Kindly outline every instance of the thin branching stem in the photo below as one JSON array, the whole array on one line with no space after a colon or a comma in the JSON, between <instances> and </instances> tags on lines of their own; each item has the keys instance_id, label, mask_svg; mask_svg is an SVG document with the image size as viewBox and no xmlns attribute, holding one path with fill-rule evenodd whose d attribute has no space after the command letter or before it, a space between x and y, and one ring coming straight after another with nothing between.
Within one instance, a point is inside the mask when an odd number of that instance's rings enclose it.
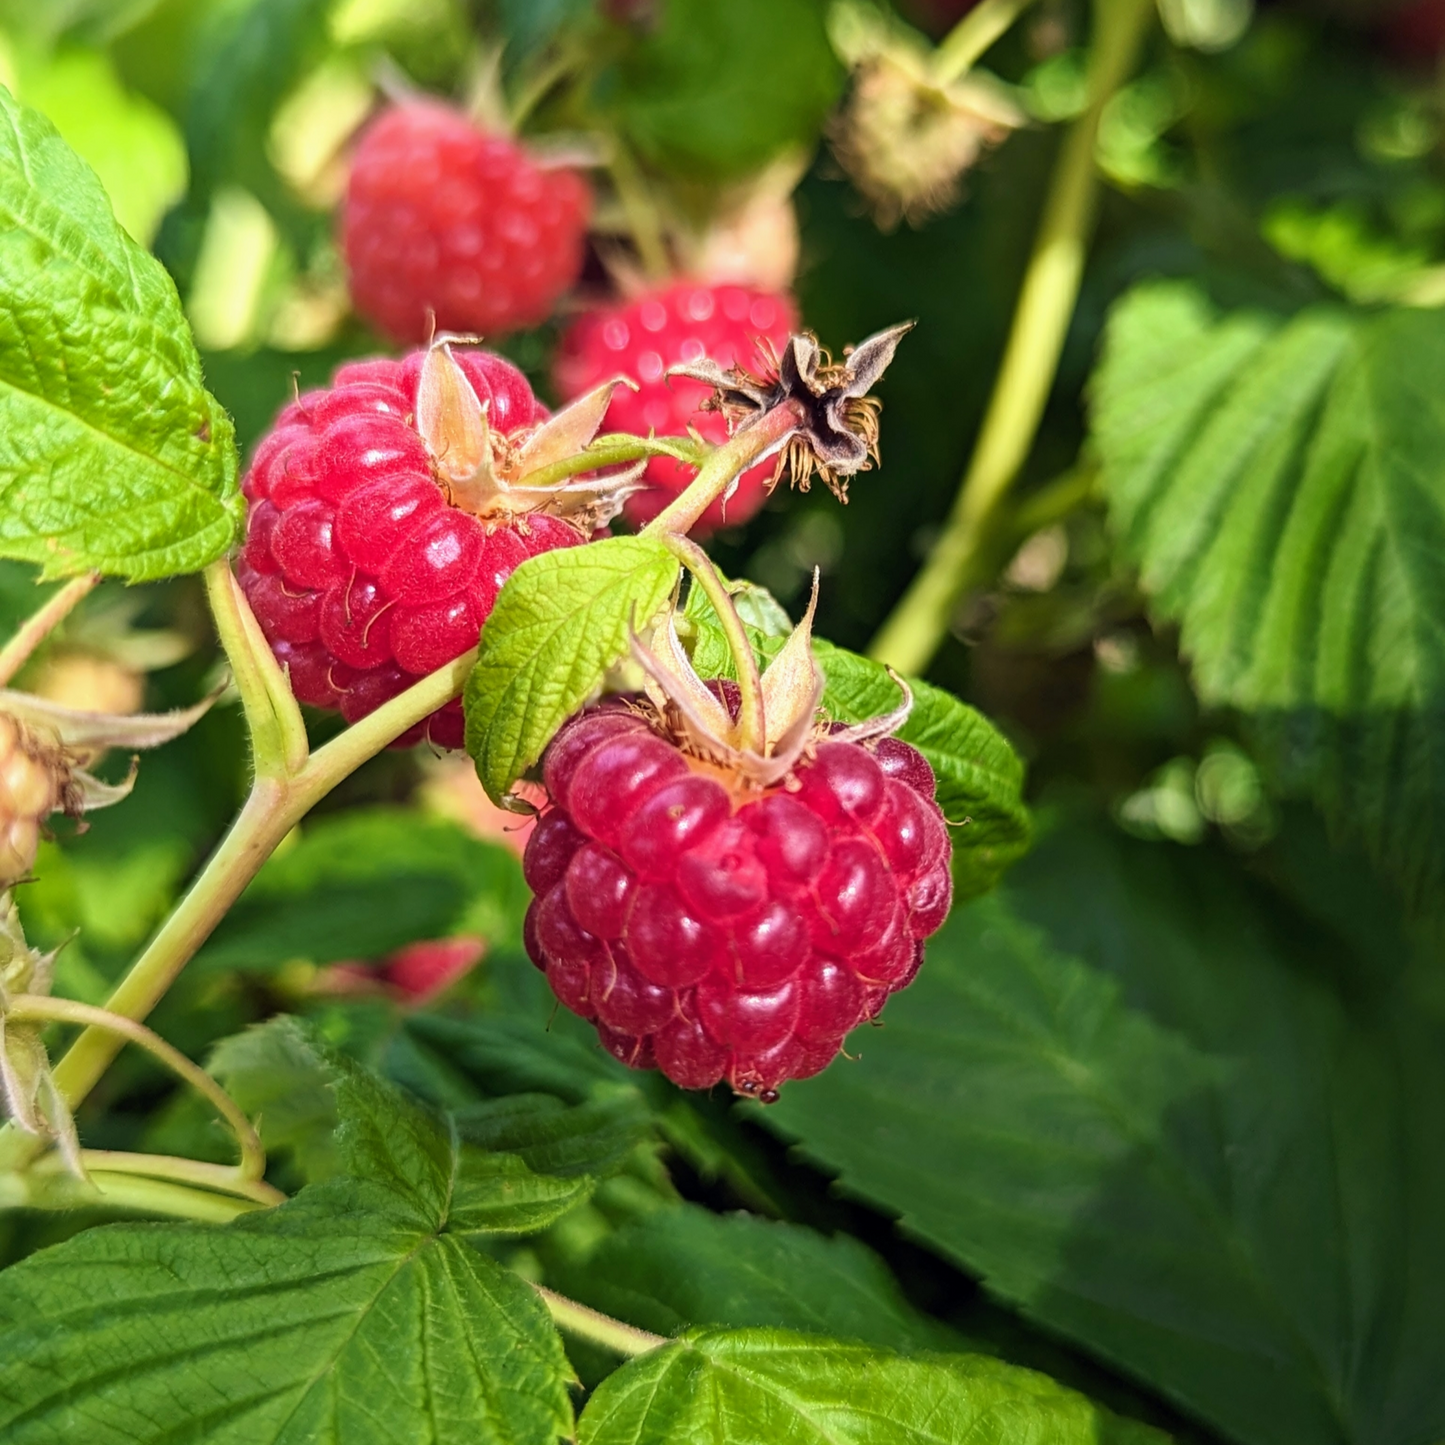
<instances>
[{"instance_id":1,"label":"thin branching stem","mask_svg":"<svg viewBox=\"0 0 1445 1445\"><path fill-rule=\"evenodd\" d=\"M0 651L0 687L7 686L33 654L37 648L72 610L101 580L100 572L92 572L72 580L46 601L18 630Z\"/></svg>"}]
</instances>

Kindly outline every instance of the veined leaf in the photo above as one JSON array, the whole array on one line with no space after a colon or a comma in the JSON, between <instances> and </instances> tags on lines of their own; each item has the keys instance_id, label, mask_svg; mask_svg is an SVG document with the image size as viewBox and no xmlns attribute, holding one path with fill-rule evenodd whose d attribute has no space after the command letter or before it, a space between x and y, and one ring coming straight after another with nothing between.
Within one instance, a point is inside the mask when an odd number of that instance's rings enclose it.
<instances>
[{"instance_id":1,"label":"veined leaf","mask_svg":"<svg viewBox=\"0 0 1445 1445\"><path fill-rule=\"evenodd\" d=\"M938 1356L915 1359L813 1336L759 1330L698 1332L630 1362L600 1385L579 1421L578 1445L813 1445L971 1445L985 1441L1038 1441L1058 1445L1144 1445L1164 1439L1148 1427L1121 1421L1044 1376L980 1356Z\"/></svg>"},{"instance_id":2,"label":"veined leaf","mask_svg":"<svg viewBox=\"0 0 1445 1445\"><path fill-rule=\"evenodd\" d=\"M1284 788L1313 795L1339 829L1355 834L1421 897L1445 878L1445 505L1445 334L1430 310L1355 315L1337 308L1307 311L1288 321L1255 312L1220 316L1191 287L1173 284L1141 287L1115 311L1094 389L1093 427L1114 522L1161 615L1178 621L1202 699L1247 712Z\"/></svg>"},{"instance_id":3,"label":"veined leaf","mask_svg":"<svg viewBox=\"0 0 1445 1445\"><path fill-rule=\"evenodd\" d=\"M588 1197L598 1181L582 1169L552 1172L523 1156L530 1146L544 1151L552 1141L544 1129L528 1131L521 1122L509 1132L510 1149L499 1149L483 1136L474 1140L457 1120L431 1113L355 1061L326 1049L307 1026L283 1016L227 1040L218 1049L211 1065L244 1110L260 1115L266 1144L293 1150L305 1177L314 1184L341 1174L387 1186L421 1215L445 1221L453 1234L526 1234L545 1227Z\"/></svg>"},{"instance_id":4,"label":"veined leaf","mask_svg":"<svg viewBox=\"0 0 1445 1445\"><path fill-rule=\"evenodd\" d=\"M212 1445L472 1445L480 1439L550 1442L571 1432L567 1361L544 1308L528 1285L434 1221L413 1214L382 1187L348 1180L312 1187L283 1207L221 1226L115 1224L90 1231L0 1273L0 1434L14 1445L57 1445L83 1438L97 1445L156 1445L184 1438Z\"/></svg>"},{"instance_id":5,"label":"veined leaf","mask_svg":"<svg viewBox=\"0 0 1445 1445\"><path fill-rule=\"evenodd\" d=\"M740 1213L720 1216L692 1204L660 1210L612 1235L557 1282L564 1293L652 1332L670 1336L689 1326L768 1327L790 1329L849 1339L897 1350L936 1349L958 1344L956 1335L911 1307L883 1261L850 1235L826 1236L808 1228Z\"/></svg>"},{"instance_id":6,"label":"veined leaf","mask_svg":"<svg viewBox=\"0 0 1445 1445\"><path fill-rule=\"evenodd\" d=\"M555 550L527 560L507 580L485 627L481 653L466 687L467 746L489 795L499 800L528 767L537 761L559 725L598 689L606 672L627 652L630 628L641 629L665 602L676 581L679 565L662 543L646 536L609 538L580 547Z\"/></svg>"},{"instance_id":7,"label":"veined leaf","mask_svg":"<svg viewBox=\"0 0 1445 1445\"><path fill-rule=\"evenodd\" d=\"M105 1445L157 1445L183 1438L215 1445L470 1445L479 1439L549 1442L570 1433L569 1365L545 1310L530 1287L465 1241L472 1232L511 1232L558 1217L558 1193L577 1195L577 1182L537 1176L515 1155L467 1150L440 1121L350 1060L327 1053L292 1022L283 1019L247 1037L282 1047L295 1071L309 1059L333 1097L336 1157L347 1176L312 1186L276 1210L244 1216L229 1226L121 1225L97 1228L0 1273L0 1435L16 1445L55 1445L81 1437Z\"/></svg>"},{"instance_id":8,"label":"veined leaf","mask_svg":"<svg viewBox=\"0 0 1445 1445\"><path fill-rule=\"evenodd\" d=\"M1445 1377L1438 1367L1445 1312L1445 1126L1435 1102L1445 1087L1441 1028L1407 990L1399 962L1389 974L1358 954L1352 936L1262 898L1204 852L1130 843L1101 828L1046 839L996 896L955 911L912 986L890 1001L884 1030L851 1036L858 1063L841 1060L815 1079L789 1085L766 1118L839 1176L842 1187L899 1214L902 1228L982 1275L987 1286L1026 1314L1141 1379L1245 1445L1410 1445L1445 1434ZM1327 973L1347 981L1344 997L1322 981Z\"/></svg>"},{"instance_id":9,"label":"veined leaf","mask_svg":"<svg viewBox=\"0 0 1445 1445\"><path fill-rule=\"evenodd\" d=\"M40 563L48 577L97 568L135 581L195 570L225 552L236 536L242 514L232 427L223 410L207 392L175 291L164 270L120 229L97 177L69 150L48 121L0 91L0 555Z\"/></svg>"}]
</instances>

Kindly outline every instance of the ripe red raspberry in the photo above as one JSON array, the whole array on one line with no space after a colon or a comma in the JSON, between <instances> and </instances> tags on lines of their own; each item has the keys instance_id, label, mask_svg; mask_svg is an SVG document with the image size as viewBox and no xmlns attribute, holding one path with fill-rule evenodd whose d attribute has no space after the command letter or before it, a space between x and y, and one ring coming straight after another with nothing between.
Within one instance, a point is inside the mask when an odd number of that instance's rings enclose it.
<instances>
[{"instance_id":1,"label":"ripe red raspberry","mask_svg":"<svg viewBox=\"0 0 1445 1445\"><path fill-rule=\"evenodd\" d=\"M561 430L561 445L575 450L574 412L590 406L597 416L583 427L586 441L606 399L595 398L539 427L547 416L522 374L499 355L439 345L401 360L372 360L342 365L329 388L307 393L285 407L255 452L242 488L251 505L238 579L299 700L357 720L476 643L502 584L523 559L583 541L617 509L599 501L598 483L580 494L572 483L557 488L538 511L509 504L505 465L514 466ZM465 734L461 703L454 699L397 741L402 746L427 737L440 748L460 748Z\"/></svg>"},{"instance_id":2,"label":"ripe red raspberry","mask_svg":"<svg viewBox=\"0 0 1445 1445\"><path fill-rule=\"evenodd\" d=\"M780 351L797 325L796 307L790 296L733 285L702 285L682 280L621 305L597 309L579 318L564 335L554 366L554 381L562 397L573 397L620 373L639 383L639 391L618 390L605 420L606 429L640 435L684 436L691 424L710 442L726 441L727 425L718 413L697 410L711 389L699 382L664 375L670 367L710 358L723 367L756 365L759 339ZM762 506L775 464L770 459L744 472L731 499L712 503L694 533L749 520ZM652 458L645 474L650 487L628 499L625 513L638 524L653 518L691 479L692 470L667 457Z\"/></svg>"},{"instance_id":3,"label":"ripe red raspberry","mask_svg":"<svg viewBox=\"0 0 1445 1445\"><path fill-rule=\"evenodd\" d=\"M788 782L763 789L729 789L726 774L664 737L659 714L612 701L575 718L556 735L544 759L544 776L551 803L528 843L523 870L536 896L526 920L527 950L565 1006L595 1023L605 1048L633 1068L657 1067L682 1088L706 1088L725 1078L738 1092L771 1102L784 1080L814 1075L838 1054L847 1031L877 1015L888 995L911 981L923 957L923 940L940 926L951 902L950 846L928 763L915 749L889 736L866 742L823 736L794 766ZM736 709L736 690L713 686Z\"/></svg>"},{"instance_id":4,"label":"ripe red raspberry","mask_svg":"<svg viewBox=\"0 0 1445 1445\"><path fill-rule=\"evenodd\" d=\"M497 335L542 322L581 272L591 199L587 182L576 170L542 167L511 137L480 132L462 113L434 100L413 100L390 108L368 127L355 152L342 215L342 241L355 309L399 342L423 342L433 329Z\"/></svg>"}]
</instances>

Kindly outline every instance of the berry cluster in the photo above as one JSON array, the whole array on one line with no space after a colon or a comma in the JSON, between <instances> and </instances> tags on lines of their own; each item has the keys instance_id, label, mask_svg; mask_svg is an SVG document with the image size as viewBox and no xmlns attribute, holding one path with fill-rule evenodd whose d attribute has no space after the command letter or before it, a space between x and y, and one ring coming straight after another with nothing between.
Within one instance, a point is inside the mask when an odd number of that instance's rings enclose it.
<instances>
[{"instance_id":1,"label":"berry cluster","mask_svg":"<svg viewBox=\"0 0 1445 1445\"><path fill-rule=\"evenodd\" d=\"M418 387L428 353L416 352L401 361L373 360L342 365L330 388L304 394L282 410L273 429L257 449L242 488L250 503L246 541L237 577L299 700L339 712L352 723L473 645L505 579L527 556L581 542L587 534L568 520L545 514L486 520L454 506L435 456L416 426ZM532 429L547 416L522 374L504 358L482 351L457 349L452 355L486 414L491 430L504 436ZM455 699L398 740L402 746L428 737L438 747L461 748L465 728L460 701Z\"/></svg>"},{"instance_id":2,"label":"berry cluster","mask_svg":"<svg viewBox=\"0 0 1445 1445\"><path fill-rule=\"evenodd\" d=\"M929 765L915 749L889 736L866 742L823 736L802 756L785 785L739 794L720 771L663 738L642 709L614 700L577 717L556 735L543 761L550 806L528 843L523 869L535 894L526 929L527 949L564 1005L595 1023L605 1048L632 1068L658 1068L682 1088L705 1088L725 1079L738 1092L771 1102L781 1082L818 1073L840 1050L847 1031L877 1015L888 995L911 981L923 957L923 940L942 924L950 904L949 844Z\"/></svg>"},{"instance_id":3,"label":"berry cluster","mask_svg":"<svg viewBox=\"0 0 1445 1445\"><path fill-rule=\"evenodd\" d=\"M555 362L554 380L560 394L570 399L620 372L637 381L639 389L616 392L605 422L607 429L640 435L683 436L691 425L710 443L727 440L727 424L719 413L698 410L712 388L687 379L667 377L668 368L710 359L722 367L757 365L759 341L780 352L798 323L795 307L789 296L737 286L678 282L620 305L596 309L579 318L565 334ZM695 533L747 521L762 506L775 464L767 461L744 472L732 498L711 504ZM654 457L645 474L650 487L628 500L626 514L639 524L653 518L691 480L689 470L669 457Z\"/></svg>"},{"instance_id":4,"label":"berry cluster","mask_svg":"<svg viewBox=\"0 0 1445 1445\"><path fill-rule=\"evenodd\" d=\"M434 329L494 336L542 322L582 270L591 200L587 182L574 169L542 167L512 138L478 131L465 116L442 103L420 100L391 107L368 128L355 151L342 218L342 241L356 310L399 342L425 342Z\"/></svg>"},{"instance_id":5,"label":"berry cluster","mask_svg":"<svg viewBox=\"0 0 1445 1445\"><path fill-rule=\"evenodd\" d=\"M0 891L29 874L36 859L43 821L61 805L66 774L60 756L53 750L47 751L18 720L0 711Z\"/></svg>"}]
</instances>

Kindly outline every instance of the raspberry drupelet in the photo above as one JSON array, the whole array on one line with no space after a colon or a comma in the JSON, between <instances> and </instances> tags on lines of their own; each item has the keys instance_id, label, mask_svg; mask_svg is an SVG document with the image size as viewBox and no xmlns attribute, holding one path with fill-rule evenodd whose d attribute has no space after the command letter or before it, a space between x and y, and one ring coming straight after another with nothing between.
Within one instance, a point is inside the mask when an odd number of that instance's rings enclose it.
<instances>
[{"instance_id":1,"label":"raspberry drupelet","mask_svg":"<svg viewBox=\"0 0 1445 1445\"><path fill-rule=\"evenodd\" d=\"M545 321L559 297L576 281L583 264L591 198L586 180L572 168L543 166L509 135L484 133L456 109L433 100L410 100L387 109L366 129L354 155L341 221L342 241L355 309L397 342L425 341L433 329L500 335Z\"/></svg>"},{"instance_id":2,"label":"raspberry drupelet","mask_svg":"<svg viewBox=\"0 0 1445 1445\"><path fill-rule=\"evenodd\" d=\"M733 285L706 285L681 280L619 305L599 308L580 317L565 334L554 367L554 380L562 397L577 396L618 372L636 379L639 389L616 392L607 420L608 429L642 435L685 436L690 425L709 443L727 440L728 426L720 413L698 409L712 389L706 384L666 374L673 366L695 365L707 357L723 368L756 363L759 341L781 351L797 322L796 307L788 295ZM698 536L724 524L744 523L762 507L775 465L766 461L743 472L734 495L714 502L703 515ZM689 482L689 469L670 457L653 457L645 474L649 487L628 501L627 516L638 524L652 519Z\"/></svg>"},{"instance_id":3,"label":"raspberry drupelet","mask_svg":"<svg viewBox=\"0 0 1445 1445\"><path fill-rule=\"evenodd\" d=\"M922 962L924 940L942 924L951 902L950 845L928 763L917 750L889 735L908 711L853 728L814 724L820 686L808 639L811 612L747 699L735 683L699 682L682 652L669 617L650 649L635 649L650 678L649 697L610 700L571 720L554 738L543 760L549 806L528 843L523 870L536 896L527 917L526 946L563 1005L593 1022L607 1051L633 1068L658 1068L679 1086L698 1090L725 1081L740 1093L771 1103L783 1081L817 1074L840 1052L847 1032L878 1014L890 993L909 984ZM757 726L749 738L744 716L752 707Z\"/></svg>"},{"instance_id":4,"label":"raspberry drupelet","mask_svg":"<svg viewBox=\"0 0 1445 1445\"><path fill-rule=\"evenodd\" d=\"M583 542L615 515L634 481L622 477L529 488L528 474L581 449L596 431L611 393L607 384L551 419L520 372L501 356L451 345L445 337L400 361L380 359L342 365L329 388L303 394L282 410L273 428L255 450L243 487L249 503L247 535L237 570L239 581L298 699L355 721L474 645L506 577L529 556ZM455 699L397 740L401 746L427 738L439 748L461 748L465 728L461 706Z\"/></svg>"}]
</instances>

